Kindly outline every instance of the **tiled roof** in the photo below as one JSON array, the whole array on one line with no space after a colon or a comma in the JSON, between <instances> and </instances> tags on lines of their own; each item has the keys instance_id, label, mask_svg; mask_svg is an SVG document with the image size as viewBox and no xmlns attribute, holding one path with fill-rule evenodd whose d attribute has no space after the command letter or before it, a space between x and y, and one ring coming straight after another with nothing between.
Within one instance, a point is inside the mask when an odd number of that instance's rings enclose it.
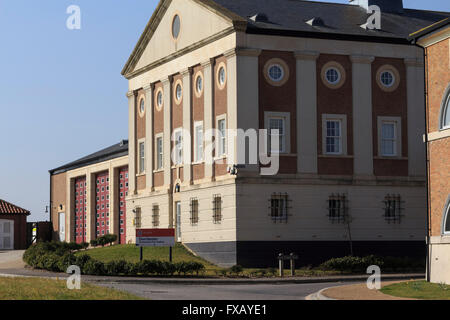
<instances>
[{"instance_id":1,"label":"tiled roof","mask_svg":"<svg viewBox=\"0 0 450 320\"><path fill-rule=\"evenodd\" d=\"M101 162L109 160L128 155L128 140L122 140L121 142L99 151L67 164L57 168L49 171L51 175L53 175L68 171Z\"/></svg>"},{"instance_id":2,"label":"tiled roof","mask_svg":"<svg viewBox=\"0 0 450 320\"><path fill-rule=\"evenodd\" d=\"M274 34L305 37L309 35L313 37L326 37L340 39L344 36L349 39L366 38L369 42L371 38L380 41L403 42L407 43L407 38L411 33L450 16L450 12L439 12L411 9L403 9L401 13L382 12L382 30L366 30L360 27L367 22L368 15L365 9L359 6L350 4L341 4L311 1L289 0L211 0L248 21L247 33ZM306 23L314 18L320 18L323 24L315 26ZM264 19L259 21L251 18L258 14L263 15Z\"/></svg>"},{"instance_id":3,"label":"tiled roof","mask_svg":"<svg viewBox=\"0 0 450 320\"><path fill-rule=\"evenodd\" d=\"M7 215L14 214L21 214L30 215L30 211L24 209L10 203L4 200L0 199L0 214L9 214Z\"/></svg>"}]
</instances>

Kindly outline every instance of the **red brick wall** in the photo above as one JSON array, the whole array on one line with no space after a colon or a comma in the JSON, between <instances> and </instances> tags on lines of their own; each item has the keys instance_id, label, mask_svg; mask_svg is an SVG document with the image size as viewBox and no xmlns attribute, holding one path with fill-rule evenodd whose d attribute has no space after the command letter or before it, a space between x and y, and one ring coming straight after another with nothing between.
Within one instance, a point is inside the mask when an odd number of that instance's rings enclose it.
<instances>
[{"instance_id":1,"label":"red brick wall","mask_svg":"<svg viewBox=\"0 0 450 320\"><path fill-rule=\"evenodd\" d=\"M428 147L429 155L429 212L430 218L431 236L440 236L441 230L444 208L450 192L450 164L449 160L450 150L450 138L441 139L429 142ZM427 125L429 133L439 131L439 121L441 105L444 98L445 90L450 82L449 47L449 39L439 42L426 49L427 61L426 68L427 82Z\"/></svg>"},{"instance_id":2,"label":"red brick wall","mask_svg":"<svg viewBox=\"0 0 450 320\"><path fill-rule=\"evenodd\" d=\"M264 120L265 122L264 112L286 112L290 113L290 154L297 154L297 132L296 119L297 115L296 108L297 101L296 94L296 60L292 52L274 51L263 51L259 57L259 125L261 129L265 128ZM289 69L289 78L287 82L281 86L274 86L267 82L264 73L264 68L266 63L272 58L278 58L284 61L287 65ZM290 174L295 174L297 171L297 156L286 156L280 155L280 168L279 173Z\"/></svg>"},{"instance_id":3,"label":"red brick wall","mask_svg":"<svg viewBox=\"0 0 450 320\"><path fill-rule=\"evenodd\" d=\"M0 219L3 220L10 220L14 221L14 248L15 250L19 250L26 249L26 239L27 235L26 232L27 216L23 215L0 215Z\"/></svg>"},{"instance_id":4,"label":"red brick wall","mask_svg":"<svg viewBox=\"0 0 450 320\"><path fill-rule=\"evenodd\" d=\"M381 58L376 58L372 65L372 97L373 107L372 111L373 115L372 119L373 123L373 153L376 158L378 155L378 121L377 117L381 116L392 117L401 117L402 139L402 157L408 157L408 151L407 104L406 69L403 59ZM377 176L408 176L408 160L394 159L374 159L374 174ZM396 68L400 75L400 82L398 88L392 92L383 91L379 86L376 79L378 70L384 65L391 65Z\"/></svg>"},{"instance_id":5,"label":"red brick wall","mask_svg":"<svg viewBox=\"0 0 450 320\"><path fill-rule=\"evenodd\" d=\"M347 153L349 156L353 155L353 115L352 78L352 65L348 56L338 55L321 54L317 62L317 141L318 155L322 155L322 114L345 114L347 117ZM336 156L333 158L318 158L318 173L329 175L353 175L353 159ZM342 65L345 71L346 75L345 83L339 89L332 89L327 87L323 82L321 76L322 69L324 65L331 61L335 61Z\"/></svg>"},{"instance_id":6,"label":"red brick wall","mask_svg":"<svg viewBox=\"0 0 450 320\"><path fill-rule=\"evenodd\" d=\"M156 98L158 89L163 87L162 82L155 83L153 98L152 96L153 102L153 135L152 139L155 139L155 135L162 133L164 130L164 112L165 104L159 111L156 103ZM164 172L158 172L153 174L154 187L159 187L164 185ZM153 152L154 156L152 160L153 162L153 168L156 168L156 148L155 141L152 142L153 148ZM166 156L166 151L164 149L164 156ZM163 93L166 94L168 93Z\"/></svg>"}]
</instances>

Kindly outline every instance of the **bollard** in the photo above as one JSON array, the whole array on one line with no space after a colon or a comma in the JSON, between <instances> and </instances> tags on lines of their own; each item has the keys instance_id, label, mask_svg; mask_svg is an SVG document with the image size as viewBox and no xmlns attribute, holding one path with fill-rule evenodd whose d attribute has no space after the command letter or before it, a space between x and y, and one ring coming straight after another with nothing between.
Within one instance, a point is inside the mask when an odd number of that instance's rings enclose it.
<instances>
[{"instance_id":1,"label":"bollard","mask_svg":"<svg viewBox=\"0 0 450 320\"><path fill-rule=\"evenodd\" d=\"M278 256L279 262L279 271L280 277L283 277L284 275L284 256L281 252Z\"/></svg>"}]
</instances>

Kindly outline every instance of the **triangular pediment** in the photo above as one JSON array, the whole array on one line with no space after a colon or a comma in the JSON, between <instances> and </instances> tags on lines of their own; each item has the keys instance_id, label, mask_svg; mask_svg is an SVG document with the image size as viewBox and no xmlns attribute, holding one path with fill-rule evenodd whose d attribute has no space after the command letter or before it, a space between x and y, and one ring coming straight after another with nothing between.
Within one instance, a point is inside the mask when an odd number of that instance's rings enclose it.
<instances>
[{"instance_id":1,"label":"triangular pediment","mask_svg":"<svg viewBox=\"0 0 450 320\"><path fill-rule=\"evenodd\" d=\"M122 74L126 76L136 72L156 62L166 58L214 36L224 32L237 24L245 23L244 19L215 4L212 0L162 0L158 5L136 47L124 68ZM180 16L180 30L179 35L175 40L172 34L172 25L175 15Z\"/></svg>"}]
</instances>

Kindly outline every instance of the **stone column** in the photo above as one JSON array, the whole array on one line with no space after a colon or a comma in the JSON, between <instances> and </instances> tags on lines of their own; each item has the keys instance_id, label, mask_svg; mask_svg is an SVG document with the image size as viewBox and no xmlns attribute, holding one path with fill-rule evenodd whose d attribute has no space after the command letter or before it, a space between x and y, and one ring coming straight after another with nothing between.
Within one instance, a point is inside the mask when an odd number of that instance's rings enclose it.
<instances>
[{"instance_id":1,"label":"stone column","mask_svg":"<svg viewBox=\"0 0 450 320\"><path fill-rule=\"evenodd\" d=\"M425 113L424 90L425 85L424 80L424 65L422 60L411 58L405 59L406 71L407 97L407 109L408 121L407 125L408 129L408 156L409 176L418 177L424 177L426 174L425 147L423 140L423 136L425 133L425 124L424 117Z\"/></svg>"},{"instance_id":2,"label":"stone column","mask_svg":"<svg viewBox=\"0 0 450 320\"><path fill-rule=\"evenodd\" d=\"M132 196L136 194L136 116L135 118L136 112L136 100L135 93L131 91L127 93L129 108L129 143L128 141L129 147L129 195Z\"/></svg>"},{"instance_id":3,"label":"stone column","mask_svg":"<svg viewBox=\"0 0 450 320\"><path fill-rule=\"evenodd\" d=\"M153 143L154 139L153 134L153 88L152 84L144 87L145 93L145 111L146 133L145 132L146 139L145 152L146 184L146 189L151 192L153 187L153 149L154 151Z\"/></svg>"},{"instance_id":4,"label":"stone column","mask_svg":"<svg viewBox=\"0 0 450 320\"><path fill-rule=\"evenodd\" d=\"M171 141L172 125L171 116L172 94L171 87L172 77L161 80L163 84L164 98L164 103L163 107L164 117L164 127L163 148L164 160L163 158L164 168L164 185L169 188L171 184L171 167L172 163L171 158Z\"/></svg>"},{"instance_id":5,"label":"stone column","mask_svg":"<svg viewBox=\"0 0 450 320\"><path fill-rule=\"evenodd\" d=\"M316 63L319 53L312 51L300 51L295 53L296 60L296 70L297 80L296 84L297 100L297 172L305 174L318 174L317 135L317 78Z\"/></svg>"},{"instance_id":6,"label":"stone column","mask_svg":"<svg viewBox=\"0 0 450 320\"><path fill-rule=\"evenodd\" d=\"M183 183L187 185L192 184L192 142L191 138L193 137L192 126L192 96L193 92L192 83L192 69L190 68L185 70L181 73L183 78L183 90L184 94L183 101L183 131L184 129L183 138L183 161L184 165L183 172Z\"/></svg>"},{"instance_id":7,"label":"stone column","mask_svg":"<svg viewBox=\"0 0 450 320\"><path fill-rule=\"evenodd\" d=\"M369 56L352 55L350 58L352 62L353 94L353 130L354 160L354 174L361 177L365 177L373 176L373 141L372 102L372 63L375 57Z\"/></svg>"},{"instance_id":8,"label":"stone column","mask_svg":"<svg viewBox=\"0 0 450 320\"><path fill-rule=\"evenodd\" d=\"M213 99L215 82L214 67L214 59L210 59L202 64L204 76L204 121L203 125L204 137L204 147L205 175L204 173L205 179L213 179L214 173L214 157L212 147L212 138L211 131L213 128L214 110L214 106Z\"/></svg>"}]
</instances>

